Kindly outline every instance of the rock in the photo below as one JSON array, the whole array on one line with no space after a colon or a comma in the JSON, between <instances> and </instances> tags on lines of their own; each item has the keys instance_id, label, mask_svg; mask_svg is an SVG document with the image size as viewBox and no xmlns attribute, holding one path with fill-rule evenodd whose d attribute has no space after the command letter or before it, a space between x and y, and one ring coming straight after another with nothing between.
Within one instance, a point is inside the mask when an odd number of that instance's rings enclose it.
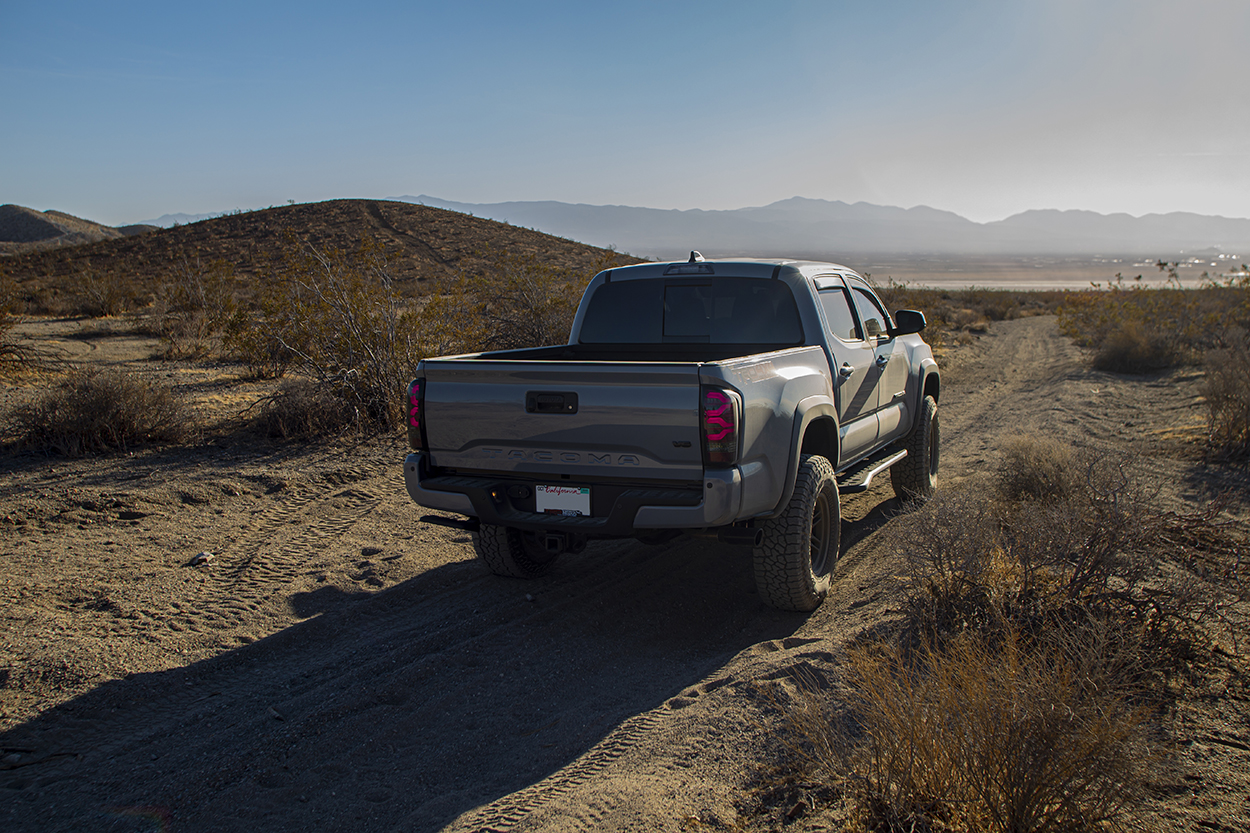
<instances>
[{"instance_id":1,"label":"rock","mask_svg":"<svg viewBox=\"0 0 1250 833\"><path fill-rule=\"evenodd\" d=\"M215 557L213 553L207 551L203 551L198 554L188 562L188 566L197 566L211 562Z\"/></svg>"},{"instance_id":2,"label":"rock","mask_svg":"<svg viewBox=\"0 0 1250 833\"><path fill-rule=\"evenodd\" d=\"M364 546L361 551L362 556L368 557L381 554L384 550L382 548L374 546Z\"/></svg>"}]
</instances>

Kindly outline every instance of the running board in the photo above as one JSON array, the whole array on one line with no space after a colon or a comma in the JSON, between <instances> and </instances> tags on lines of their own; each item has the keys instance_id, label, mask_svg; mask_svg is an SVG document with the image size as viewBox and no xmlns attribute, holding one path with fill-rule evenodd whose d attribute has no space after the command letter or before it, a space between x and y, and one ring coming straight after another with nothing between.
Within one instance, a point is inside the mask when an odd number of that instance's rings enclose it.
<instances>
[{"instance_id":1,"label":"running board","mask_svg":"<svg viewBox=\"0 0 1250 833\"><path fill-rule=\"evenodd\" d=\"M838 475L837 481L839 493L846 494L863 492L870 488L873 478L907 456L908 452L904 450L895 450L887 448L869 457Z\"/></svg>"}]
</instances>

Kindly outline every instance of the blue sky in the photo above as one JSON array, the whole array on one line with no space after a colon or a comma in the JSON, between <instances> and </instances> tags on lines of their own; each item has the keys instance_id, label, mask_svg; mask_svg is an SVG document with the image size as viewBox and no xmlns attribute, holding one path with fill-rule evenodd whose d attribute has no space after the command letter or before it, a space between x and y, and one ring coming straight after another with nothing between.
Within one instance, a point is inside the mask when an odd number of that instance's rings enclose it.
<instances>
[{"instance_id":1,"label":"blue sky","mask_svg":"<svg viewBox=\"0 0 1250 833\"><path fill-rule=\"evenodd\" d=\"M158 3L0 0L0 201L63 211L117 225L174 212L202 213L335 198L425 194L463 202L534 200L714 209L760 205L792 196L943 208L983 222L1035 207L1134 213L1179 211L1250 217L1250 2L1234 0L1064 0L648 2L244 2Z\"/></svg>"}]
</instances>

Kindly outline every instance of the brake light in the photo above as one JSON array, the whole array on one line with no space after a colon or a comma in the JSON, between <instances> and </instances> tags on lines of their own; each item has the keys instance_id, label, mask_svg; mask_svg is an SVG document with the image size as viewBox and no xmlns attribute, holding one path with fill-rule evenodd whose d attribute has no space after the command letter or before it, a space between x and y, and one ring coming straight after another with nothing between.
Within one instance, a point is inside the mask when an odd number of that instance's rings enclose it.
<instances>
[{"instance_id":1,"label":"brake light","mask_svg":"<svg viewBox=\"0 0 1250 833\"><path fill-rule=\"evenodd\" d=\"M739 411L736 394L721 389L708 387L703 389L702 400L702 431L704 460L710 465L726 466L735 464L738 458L739 432Z\"/></svg>"},{"instance_id":2,"label":"brake light","mask_svg":"<svg viewBox=\"0 0 1250 833\"><path fill-rule=\"evenodd\" d=\"M424 428L424 395L425 379L413 379L408 386L406 402L407 424L407 430L410 447L416 450L423 450L426 446Z\"/></svg>"}]
</instances>

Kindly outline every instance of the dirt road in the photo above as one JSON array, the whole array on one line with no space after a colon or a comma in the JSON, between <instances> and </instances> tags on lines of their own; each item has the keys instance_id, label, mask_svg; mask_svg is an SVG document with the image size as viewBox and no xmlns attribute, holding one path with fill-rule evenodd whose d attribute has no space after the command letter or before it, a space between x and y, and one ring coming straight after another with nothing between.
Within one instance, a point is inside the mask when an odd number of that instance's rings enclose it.
<instances>
[{"instance_id":1,"label":"dirt road","mask_svg":"<svg viewBox=\"0 0 1250 833\"><path fill-rule=\"evenodd\" d=\"M843 554L833 595L816 614L786 614L764 607L754 594L749 551L688 538L655 548L632 542L599 543L563 560L547 578L525 583L489 576L474 560L469 535L419 523L401 483L402 448L395 439L329 449L277 448L219 439L206 446L81 461L13 456L0 487L0 596L4 601L0 650L0 826L9 831L602 830L679 830L741 823L739 800L778 745L763 718L760 683L800 674L819 682L836 678L840 645L897 617L902 581L888 545L897 507L887 479L844 505ZM1095 454L1134 455L1169 500L1195 505L1208 498L1212 480L1198 476L1192 443L1201 427L1194 372L1138 381L1088 371L1049 317L1003 323L947 360L942 390L943 481L947 485L990 467L1004 438L1023 429L1051 433ZM1248 794L1235 747L1213 748L1236 795L1207 812L1219 819Z\"/></svg>"}]
</instances>

